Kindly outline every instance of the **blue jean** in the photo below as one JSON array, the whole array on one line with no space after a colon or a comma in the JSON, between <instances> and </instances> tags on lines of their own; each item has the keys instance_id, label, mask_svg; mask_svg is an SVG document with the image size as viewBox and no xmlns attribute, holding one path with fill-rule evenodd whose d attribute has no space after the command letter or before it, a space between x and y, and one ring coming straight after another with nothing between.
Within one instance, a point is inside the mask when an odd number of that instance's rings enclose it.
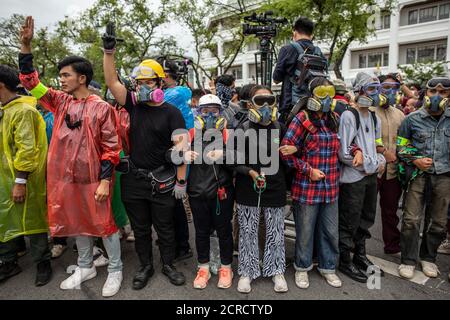
<instances>
[{"instance_id":1,"label":"blue jean","mask_svg":"<svg viewBox=\"0 0 450 320\"><path fill-rule=\"evenodd\" d=\"M295 262L294 266L297 271L310 271L313 267L313 247L316 246L319 262L318 270L322 273L334 273L336 268L337 259L339 250L338 244L338 201L329 204L323 203L315 205L310 205L294 202L294 216L296 232L295 255Z\"/></svg>"},{"instance_id":2,"label":"blue jean","mask_svg":"<svg viewBox=\"0 0 450 320\"><path fill-rule=\"evenodd\" d=\"M123 265L121 259L121 248L119 232L117 232L109 236L102 238L104 246L107 252L109 261L108 268L109 273L115 272L122 271ZM81 268L91 268L93 265L93 257L94 237L86 236L77 236L76 241L78 253L78 266Z\"/></svg>"}]
</instances>

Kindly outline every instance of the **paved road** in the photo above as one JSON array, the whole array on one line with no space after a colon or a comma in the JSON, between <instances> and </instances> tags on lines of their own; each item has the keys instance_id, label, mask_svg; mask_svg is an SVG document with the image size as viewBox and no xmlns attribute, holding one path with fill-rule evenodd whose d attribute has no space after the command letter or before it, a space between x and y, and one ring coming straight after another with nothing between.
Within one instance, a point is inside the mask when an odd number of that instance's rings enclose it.
<instances>
[{"instance_id":1,"label":"paved road","mask_svg":"<svg viewBox=\"0 0 450 320\"><path fill-rule=\"evenodd\" d=\"M291 265L286 273L289 288L289 292L282 294L278 294L273 291L273 285L271 279L258 279L252 283L252 292L247 295L240 294L236 289L238 280L236 276L232 288L226 290L216 289L217 277L213 276L210 281L210 285L204 291L194 290L191 285L195 275L195 262L194 258L178 263L177 267L184 272L187 278L187 284L180 287L172 286L160 271L159 254L155 249L155 263L156 271L146 288L140 291L134 291L131 287L132 278L137 266L137 258L134 252L134 245L124 241L122 255L124 263L124 279L121 291L114 297L109 299L164 299L173 300L188 299L203 300L207 299L224 300L230 299L237 300L252 300L295 299L299 300L312 299L361 299L365 300L382 299L443 299L450 300L450 284L447 280L447 275L450 269L450 256L439 255L437 262L443 274L437 279L427 279L422 274L417 276L422 284L414 283L389 274L381 278L380 289L369 290L365 284L357 283L342 275L343 287L338 289L328 286L315 269L310 274L310 289L303 290L296 287L294 281L294 271ZM54 275L53 280L46 286L39 288L34 287L35 268L29 253L20 259L20 264L23 269L22 273L0 285L0 299L102 299L101 290L107 275L106 267L98 269L98 276L82 285L81 290L63 291L59 289L59 285L68 275L64 272L68 266L76 263L76 254L70 249L60 258L53 261ZM378 211L376 224L373 228L373 238L368 241L368 253L372 256L379 258L389 268L388 272L395 273L395 266L388 262L399 263L399 258L383 254L380 215ZM287 256L292 258L294 250L293 242L287 244ZM232 266L236 271L236 260ZM193 227L191 223L191 232Z\"/></svg>"}]
</instances>

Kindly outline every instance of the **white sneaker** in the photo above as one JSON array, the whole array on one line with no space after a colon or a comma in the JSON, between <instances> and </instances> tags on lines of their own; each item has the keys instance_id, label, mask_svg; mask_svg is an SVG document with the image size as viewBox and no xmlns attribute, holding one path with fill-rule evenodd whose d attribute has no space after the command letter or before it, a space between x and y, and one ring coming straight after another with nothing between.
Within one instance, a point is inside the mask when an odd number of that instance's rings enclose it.
<instances>
[{"instance_id":1,"label":"white sneaker","mask_svg":"<svg viewBox=\"0 0 450 320\"><path fill-rule=\"evenodd\" d=\"M116 272L108 273L108 277L103 287L102 292L102 296L105 297L111 297L118 293L119 289L120 289L123 278L122 273L122 271L120 271Z\"/></svg>"},{"instance_id":2,"label":"white sneaker","mask_svg":"<svg viewBox=\"0 0 450 320\"><path fill-rule=\"evenodd\" d=\"M437 250L437 251L439 254L443 254L450 255L450 241L447 239L445 239L440 245Z\"/></svg>"},{"instance_id":3,"label":"white sneaker","mask_svg":"<svg viewBox=\"0 0 450 320\"><path fill-rule=\"evenodd\" d=\"M398 267L399 275L402 277L408 279L412 279L414 275L415 266L411 265L406 265L402 264Z\"/></svg>"},{"instance_id":4,"label":"white sneaker","mask_svg":"<svg viewBox=\"0 0 450 320\"><path fill-rule=\"evenodd\" d=\"M289 291L288 290L288 286L283 274L279 274L272 277L272 281L274 282L274 291L280 293Z\"/></svg>"},{"instance_id":5,"label":"white sneaker","mask_svg":"<svg viewBox=\"0 0 450 320\"><path fill-rule=\"evenodd\" d=\"M342 287L342 282L336 273L321 273L321 274L325 279L328 284L333 287L338 288Z\"/></svg>"},{"instance_id":6,"label":"white sneaker","mask_svg":"<svg viewBox=\"0 0 450 320\"><path fill-rule=\"evenodd\" d=\"M67 246L66 245L62 245L58 244L53 246L51 250L52 258L57 258L61 256L67 248Z\"/></svg>"},{"instance_id":7,"label":"white sneaker","mask_svg":"<svg viewBox=\"0 0 450 320\"><path fill-rule=\"evenodd\" d=\"M70 290L78 288L81 284L83 282L91 279L95 277L96 277L97 274L95 266L91 267L93 268L82 268L78 267L76 268L74 273L60 284L60 288L63 290Z\"/></svg>"},{"instance_id":8,"label":"white sneaker","mask_svg":"<svg viewBox=\"0 0 450 320\"><path fill-rule=\"evenodd\" d=\"M307 289L309 286L309 282L308 273L306 272L300 271L296 271L295 274L295 282L298 287L302 289Z\"/></svg>"},{"instance_id":9,"label":"white sneaker","mask_svg":"<svg viewBox=\"0 0 450 320\"><path fill-rule=\"evenodd\" d=\"M440 272L436 264L425 261L421 261L422 270L425 275L431 278L436 278Z\"/></svg>"},{"instance_id":10,"label":"white sneaker","mask_svg":"<svg viewBox=\"0 0 450 320\"><path fill-rule=\"evenodd\" d=\"M248 277L241 276L239 280L237 290L241 293L249 293L251 290L251 282L252 280Z\"/></svg>"},{"instance_id":11,"label":"white sneaker","mask_svg":"<svg viewBox=\"0 0 450 320\"><path fill-rule=\"evenodd\" d=\"M108 265L109 264L109 260L110 259L106 258L102 253L98 258L93 261L95 267L103 267Z\"/></svg>"},{"instance_id":12,"label":"white sneaker","mask_svg":"<svg viewBox=\"0 0 450 320\"><path fill-rule=\"evenodd\" d=\"M128 242L134 242L135 240L134 231L131 231L127 237L126 240Z\"/></svg>"}]
</instances>

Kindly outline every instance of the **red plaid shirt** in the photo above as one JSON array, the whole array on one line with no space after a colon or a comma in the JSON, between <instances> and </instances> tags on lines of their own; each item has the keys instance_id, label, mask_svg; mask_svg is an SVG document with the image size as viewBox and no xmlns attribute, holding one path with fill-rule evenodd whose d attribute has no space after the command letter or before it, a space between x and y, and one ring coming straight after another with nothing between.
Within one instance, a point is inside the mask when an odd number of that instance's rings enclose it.
<instances>
[{"instance_id":1,"label":"red plaid shirt","mask_svg":"<svg viewBox=\"0 0 450 320\"><path fill-rule=\"evenodd\" d=\"M293 180L291 192L293 199L302 203L312 205L322 203L331 203L337 200L339 189L339 164L338 155L340 144L337 133L334 132L325 125L325 118L318 120L320 125L314 133L307 130L303 124L306 119L304 112L300 112L292 121L282 142L282 145L296 145L298 152L295 154L281 157L290 167L294 168L296 172ZM313 181L309 179L312 168L321 170L326 175L325 179L318 181Z\"/></svg>"}]
</instances>

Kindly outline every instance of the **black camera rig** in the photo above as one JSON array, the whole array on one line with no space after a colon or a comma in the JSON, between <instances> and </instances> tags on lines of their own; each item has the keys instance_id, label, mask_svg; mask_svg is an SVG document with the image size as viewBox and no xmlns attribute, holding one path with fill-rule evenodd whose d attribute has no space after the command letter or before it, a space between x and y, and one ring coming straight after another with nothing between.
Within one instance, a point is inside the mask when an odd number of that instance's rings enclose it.
<instances>
[{"instance_id":1,"label":"black camera rig","mask_svg":"<svg viewBox=\"0 0 450 320\"><path fill-rule=\"evenodd\" d=\"M274 49L271 39L277 35L277 31L280 25L288 23L287 18L277 17L273 17L273 11L266 11L265 13L259 14L253 13L252 15L244 17L244 21L248 23L242 23L244 36L255 35L260 41L260 52L255 53L256 79L256 83L259 84L259 79L261 79L261 84L271 87L272 80L273 56ZM260 56L260 60L258 63L258 56Z\"/></svg>"}]
</instances>

